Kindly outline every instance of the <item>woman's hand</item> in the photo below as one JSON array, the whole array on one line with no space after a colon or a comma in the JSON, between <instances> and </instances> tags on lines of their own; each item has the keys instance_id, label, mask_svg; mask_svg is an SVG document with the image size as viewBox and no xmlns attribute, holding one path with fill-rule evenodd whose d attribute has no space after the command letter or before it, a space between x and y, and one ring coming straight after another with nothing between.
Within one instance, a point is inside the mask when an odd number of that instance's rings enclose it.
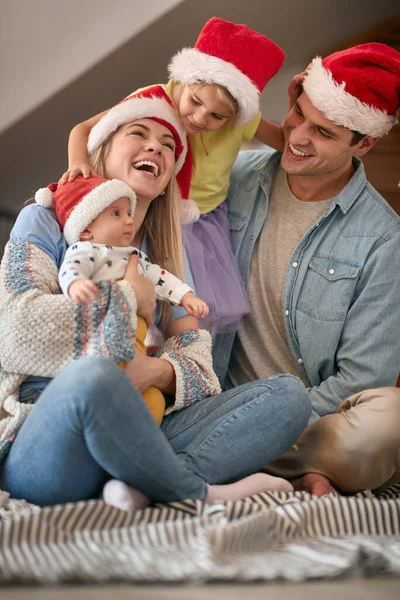
<instances>
[{"instance_id":1,"label":"woman's hand","mask_svg":"<svg viewBox=\"0 0 400 600\"><path fill-rule=\"evenodd\" d=\"M58 185L62 185L67 182L73 182L79 175L83 175L84 178L88 178L91 176L95 176L96 174L91 165L85 162L80 162L82 163L77 163L71 166L61 177L58 182Z\"/></svg>"},{"instance_id":2,"label":"woman's hand","mask_svg":"<svg viewBox=\"0 0 400 600\"><path fill-rule=\"evenodd\" d=\"M138 273L138 255L132 255L126 268L124 278L131 286L135 294L137 303L137 314L142 316L148 326L150 326L156 305L156 301L157 297L155 291L154 284Z\"/></svg>"},{"instance_id":3,"label":"woman's hand","mask_svg":"<svg viewBox=\"0 0 400 600\"><path fill-rule=\"evenodd\" d=\"M124 370L130 379L133 385L142 393L147 390L150 386L154 386L163 391L169 394L174 393L175 373L172 365L168 361L153 357L147 356L136 348L134 359L125 364Z\"/></svg>"}]
</instances>

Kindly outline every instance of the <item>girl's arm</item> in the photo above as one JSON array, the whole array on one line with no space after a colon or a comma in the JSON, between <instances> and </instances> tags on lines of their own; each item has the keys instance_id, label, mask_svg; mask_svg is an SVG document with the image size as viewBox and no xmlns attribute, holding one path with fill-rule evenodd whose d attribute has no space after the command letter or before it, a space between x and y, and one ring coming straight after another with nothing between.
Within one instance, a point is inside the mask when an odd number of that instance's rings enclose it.
<instances>
[{"instance_id":1,"label":"girl's arm","mask_svg":"<svg viewBox=\"0 0 400 600\"><path fill-rule=\"evenodd\" d=\"M263 143L279 151L282 151L284 147L284 137L282 127L272 123L262 118L255 134L256 138Z\"/></svg>"},{"instance_id":2,"label":"girl's arm","mask_svg":"<svg viewBox=\"0 0 400 600\"><path fill-rule=\"evenodd\" d=\"M88 138L91 130L97 123L108 111L108 109L83 122L78 124L72 129L69 137L68 150L68 154L69 164L68 169L59 180L59 184L61 185L68 181L73 181L78 175L82 175L86 178L96 174L89 163L87 148Z\"/></svg>"}]
</instances>

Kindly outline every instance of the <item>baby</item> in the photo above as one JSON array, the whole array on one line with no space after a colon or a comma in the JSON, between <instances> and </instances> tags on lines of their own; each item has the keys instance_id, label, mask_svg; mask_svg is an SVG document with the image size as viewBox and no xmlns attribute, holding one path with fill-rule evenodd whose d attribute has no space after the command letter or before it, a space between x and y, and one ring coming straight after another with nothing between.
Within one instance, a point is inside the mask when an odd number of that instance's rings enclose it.
<instances>
[{"instance_id":1,"label":"baby","mask_svg":"<svg viewBox=\"0 0 400 600\"><path fill-rule=\"evenodd\" d=\"M208 314L208 305L195 295L190 287L172 274L159 266L151 263L144 253L131 245L136 232L134 226L133 219L136 203L136 195L126 183L115 179L109 180L97 176L93 176L88 179L81 177L62 186L53 184L38 191L35 196L36 202L45 207L53 206L59 223L64 230L64 235L69 246L59 272L59 281L63 293L79 304L88 304L98 295L98 282L102 280L122 279L127 265L132 254L138 255L138 268L140 273L154 284L157 297L174 305L180 305L192 316L203 318ZM161 391L151 386L143 395L145 401L157 422L161 423L165 409L165 400ZM136 345L142 352L147 353L144 342L148 328L143 318L138 315L136 331Z\"/></svg>"}]
</instances>

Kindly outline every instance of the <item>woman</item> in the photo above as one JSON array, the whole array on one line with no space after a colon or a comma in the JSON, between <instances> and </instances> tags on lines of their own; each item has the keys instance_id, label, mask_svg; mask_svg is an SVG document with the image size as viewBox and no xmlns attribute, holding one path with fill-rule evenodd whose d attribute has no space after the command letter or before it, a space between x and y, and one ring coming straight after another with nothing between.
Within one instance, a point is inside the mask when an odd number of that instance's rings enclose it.
<instances>
[{"instance_id":1,"label":"woman","mask_svg":"<svg viewBox=\"0 0 400 600\"><path fill-rule=\"evenodd\" d=\"M65 241L51 211L32 204L21 211L2 263L0 286L0 404L6 412L0 428L0 449L4 458L0 475L0 488L42 506L99 497L105 484L111 485L110 502L131 510L147 503L142 494L154 501L169 501L192 497L207 500L234 499L282 485L263 473L238 481L275 459L294 443L306 425L311 409L306 391L297 378L288 375L253 383L207 398L212 393L209 333L197 330L197 322L176 308L157 317L168 337L158 359L137 352L124 375L115 362L133 359L135 338L133 327L135 311L148 319L154 310L154 289L136 273L135 263L129 264L123 281L99 283L99 295L89 307L77 306L57 292L57 269L65 252ZM98 145L96 160L103 162L106 176L124 180L138 195L135 219L139 234L132 243L145 249L152 261L161 263L179 276L182 253L178 227L174 175L182 142L174 114L149 98L144 110L133 100L125 104L123 115ZM159 430L139 393L153 383L176 399ZM114 488L109 476L126 483ZM225 486L217 485L232 481L237 483Z\"/></svg>"}]
</instances>

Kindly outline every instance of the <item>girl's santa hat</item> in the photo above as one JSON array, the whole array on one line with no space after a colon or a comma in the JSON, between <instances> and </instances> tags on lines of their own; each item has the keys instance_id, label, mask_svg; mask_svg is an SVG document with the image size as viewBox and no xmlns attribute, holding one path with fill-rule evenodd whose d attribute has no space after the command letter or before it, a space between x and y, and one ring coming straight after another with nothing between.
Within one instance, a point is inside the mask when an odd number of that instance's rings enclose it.
<instances>
[{"instance_id":1,"label":"girl's santa hat","mask_svg":"<svg viewBox=\"0 0 400 600\"><path fill-rule=\"evenodd\" d=\"M263 35L252 30L244 24L236 24L213 16L205 25L199 36L194 48L184 48L172 58L168 68L170 76L177 81L185 85L201 82L212 84L218 84L226 88L239 104L238 124L249 122L255 117L259 110L259 96L268 82L281 68L285 58L285 54L280 47L271 40Z\"/></svg>"},{"instance_id":2,"label":"girl's santa hat","mask_svg":"<svg viewBox=\"0 0 400 600\"><path fill-rule=\"evenodd\" d=\"M313 105L328 119L337 124L370 137L380 137L388 133L397 121L396 116L400 103L400 52L384 44L378 43L366 43L335 53L322 60L319 56L313 59L304 79L303 88Z\"/></svg>"},{"instance_id":3,"label":"girl's santa hat","mask_svg":"<svg viewBox=\"0 0 400 600\"><path fill-rule=\"evenodd\" d=\"M49 184L48 188L40 188L35 195L36 202L44 208L54 208L58 222L63 229L66 242L70 245L80 240L80 234L89 226L92 221L114 202L122 197L126 197L130 200L131 208L131 216L133 217L136 206L136 196L129 185L117 179L108 180L98 176L92 176L86 179L79 175L73 182L68 182L62 185L55 183Z\"/></svg>"},{"instance_id":4,"label":"girl's santa hat","mask_svg":"<svg viewBox=\"0 0 400 600\"><path fill-rule=\"evenodd\" d=\"M112 134L122 125L141 118L150 118L166 126L174 136L176 144L175 156L176 160L175 173L177 177L182 197L184 198L184 205L181 211L182 221L186 223L196 221L200 214L198 207L192 200L187 200L189 193L192 168L191 154L188 148L187 137L185 130L174 108L170 99L161 85L153 85L129 96L109 110L92 129L89 136L87 150L90 155Z\"/></svg>"}]
</instances>

